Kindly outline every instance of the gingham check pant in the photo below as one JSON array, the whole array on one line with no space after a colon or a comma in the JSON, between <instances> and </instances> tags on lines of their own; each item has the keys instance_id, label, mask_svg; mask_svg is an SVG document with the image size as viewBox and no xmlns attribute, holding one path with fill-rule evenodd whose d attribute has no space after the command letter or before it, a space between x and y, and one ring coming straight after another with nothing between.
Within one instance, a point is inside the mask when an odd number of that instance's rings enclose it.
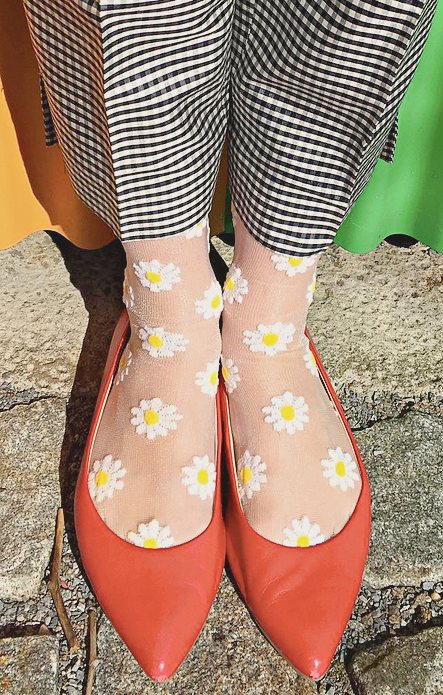
<instances>
[{"instance_id":1,"label":"gingham check pant","mask_svg":"<svg viewBox=\"0 0 443 695\"><path fill-rule=\"evenodd\" d=\"M269 248L286 254L308 255L325 249L370 177L379 157L392 161L397 133L397 111L421 55L438 0L96 0L23 0L38 63L47 145L58 142L76 194L125 241L173 235L187 230L206 216L210 210L225 134L228 140L229 184L234 205L251 234Z\"/></svg>"}]
</instances>

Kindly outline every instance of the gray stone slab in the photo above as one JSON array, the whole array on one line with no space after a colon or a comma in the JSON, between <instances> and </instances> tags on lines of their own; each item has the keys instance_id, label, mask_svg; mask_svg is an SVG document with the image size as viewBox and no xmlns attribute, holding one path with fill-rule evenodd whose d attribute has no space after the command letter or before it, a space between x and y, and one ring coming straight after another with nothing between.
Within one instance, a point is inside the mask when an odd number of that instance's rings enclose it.
<instances>
[{"instance_id":1,"label":"gray stone slab","mask_svg":"<svg viewBox=\"0 0 443 695\"><path fill-rule=\"evenodd\" d=\"M50 636L31 636L0 639L0 692L5 695L56 695L59 691L57 682L58 670L58 639Z\"/></svg>"},{"instance_id":2,"label":"gray stone slab","mask_svg":"<svg viewBox=\"0 0 443 695\"><path fill-rule=\"evenodd\" d=\"M32 235L15 246L0 253L0 313L2 317L2 330L0 360L0 409L5 409L16 403L31 402L40 396L68 396L75 378L88 373L81 386L90 392L96 388L101 366L115 319L121 308L121 289L123 257L116 243L97 251L81 251L56 234L57 243L44 231Z\"/></svg>"},{"instance_id":3,"label":"gray stone slab","mask_svg":"<svg viewBox=\"0 0 443 695\"><path fill-rule=\"evenodd\" d=\"M418 585L423 581L439 581L443 575L443 418L421 413L409 413L402 417L380 422L356 434L357 441L370 478L373 502L371 546L364 579L375 588L398 584Z\"/></svg>"},{"instance_id":4,"label":"gray stone slab","mask_svg":"<svg viewBox=\"0 0 443 695\"><path fill-rule=\"evenodd\" d=\"M256 628L229 581L225 577L220 591L204 628L190 655L172 679L164 685L155 684L147 678L108 622L104 622L100 628L98 638L99 660L95 690L96 695L147 695L161 693L172 695L199 695L204 692L213 695L233 695L241 692L250 695L315 695L318 687L312 682L300 677L286 661L279 656Z\"/></svg>"},{"instance_id":5,"label":"gray stone slab","mask_svg":"<svg viewBox=\"0 0 443 695\"><path fill-rule=\"evenodd\" d=\"M423 631L413 636L390 638L380 645L363 651L355 655L351 660L349 670L359 695L441 695L443 691L443 627L435 627Z\"/></svg>"},{"instance_id":6,"label":"gray stone slab","mask_svg":"<svg viewBox=\"0 0 443 695\"><path fill-rule=\"evenodd\" d=\"M60 503L59 470L60 452L64 429L65 403L63 399L47 399L25 406L17 406L0 414L0 529L0 599L25 599L36 595L50 557L53 540L56 511Z\"/></svg>"}]
</instances>

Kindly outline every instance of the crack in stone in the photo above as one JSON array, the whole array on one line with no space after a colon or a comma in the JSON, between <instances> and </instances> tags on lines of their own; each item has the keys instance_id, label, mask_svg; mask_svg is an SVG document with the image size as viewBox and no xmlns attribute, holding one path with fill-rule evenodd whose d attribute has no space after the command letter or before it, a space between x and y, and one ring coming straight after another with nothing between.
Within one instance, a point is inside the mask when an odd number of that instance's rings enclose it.
<instances>
[{"instance_id":1,"label":"crack in stone","mask_svg":"<svg viewBox=\"0 0 443 695\"><path fill-rule=\"evenodd\" d=\"M28 406L32 405L41 401L54 400L65 400L63 397L52 394L39 394L25 397L21 400L15 400L14 402L6 403L0 401L0 413L5 412L9 412L14 409L21 406ZM18 393L17 395L19 398L20 396Z\"/></svg>"}]
</instances>

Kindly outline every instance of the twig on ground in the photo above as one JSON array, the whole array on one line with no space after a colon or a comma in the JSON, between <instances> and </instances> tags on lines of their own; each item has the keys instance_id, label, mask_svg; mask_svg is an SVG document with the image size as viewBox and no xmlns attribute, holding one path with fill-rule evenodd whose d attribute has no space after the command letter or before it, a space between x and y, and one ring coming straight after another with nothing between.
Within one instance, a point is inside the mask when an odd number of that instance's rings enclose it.
<instances>
[{"instance_id":1,"label":"twig on ground","mask_svg":"<svg viewBox=\"0 0 443 695\"><path fill-rule=\"evenodd\" d=\"M81 647L77 636L74 631L64 604L60 589L60 575L61 561L63 546L64 522L64 516L63 509L59 507L57 514L55 536L51 566L50 575L47 584L50 593L54 603L58 618L71 651L76 651Z\"/></svg>"},{"instance_id":2,"label":"twig on ground","mask_svg":"<svg viewBox=\"0 0 443 695\"><path fill-rule=\"evenodd\" d=\"M85 691L85 695L92 695L92 690L95 678L96 667L98 662L97 655L97 613L95 608L90 608L88 615L88 640L89 644L88 653L87 678Z\"/></svg>"}]
</instances>

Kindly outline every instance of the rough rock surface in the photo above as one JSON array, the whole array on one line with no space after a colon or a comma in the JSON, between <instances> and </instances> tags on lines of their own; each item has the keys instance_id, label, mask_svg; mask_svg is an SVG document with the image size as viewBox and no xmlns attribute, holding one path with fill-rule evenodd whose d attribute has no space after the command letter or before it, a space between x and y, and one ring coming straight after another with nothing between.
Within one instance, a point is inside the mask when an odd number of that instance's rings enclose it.
<instances>
[{"instance_id":1,"label":"rough rock surface","mask_svg":"<svg viewBox=\"0 0 443 695\"><path fill-rule=\"evenodd\" d=\"M59 470L60 451L64 428L65 405L63 399L45 399L29 405L18 405L0 415L0 599L22 599L36 595L51 553L56 512L60 502Z\"/></svg>"},{"instance_id":2,"label":"rough rock surface","mask_svg":"<svg viewBox=\"0 0 443 695\"><path fill-rule=\"evenodd\" d=\"M89 376L82 385L89 393L95 389L113 324L121 307L121 281L123 257L116 243L97 251L83 251L72 246L59 235L54 235L56 243L44 232L34 235L0 254L0 270L1 276L0 311L2 318L2 339L0 357L0 409L9 407L13 403L29 402L43 396L68 397L74 382L87 372Z\"/></svg>"},{"instance_id":3,"label":"rough rock surface","mask_svg":"<svg viewBox=\"0 0 443 695\"><path fill-rule=\"evenodd\" d=\"M5 695L57 695L58 691L57 675L58 671L58 641L55 637L47 636L31 636L0 639L0 692Z\"/></svg>"},{"instance_id":4,"label":"rough rock surface","mask_svg":"<svg viewBox=\"0 0 443 695\"><path fill-rule=\"evenodd\" d=\"M424 630L413 636L391 638L380 645L365 650L355 655L352 659L349 666L351 677L359 695L441 695L443 691L443 627L436 627Z\"/></svg>"},{"instance_id":5,"label":"rough rock surface","mask_svg":"<svg viewBox=\"0 0 443 695\"><path fill-rule=\"evenodd\" d=\"M404 417L378 422L369 428L357 433L357 441L370 478L373 502L372 509L372 527L370 551L364 579L375 587L403 584L416 585L424 581L438 581L443 575L443 418L421 413L407 413Z\"/></svg>"}]
</instances>

